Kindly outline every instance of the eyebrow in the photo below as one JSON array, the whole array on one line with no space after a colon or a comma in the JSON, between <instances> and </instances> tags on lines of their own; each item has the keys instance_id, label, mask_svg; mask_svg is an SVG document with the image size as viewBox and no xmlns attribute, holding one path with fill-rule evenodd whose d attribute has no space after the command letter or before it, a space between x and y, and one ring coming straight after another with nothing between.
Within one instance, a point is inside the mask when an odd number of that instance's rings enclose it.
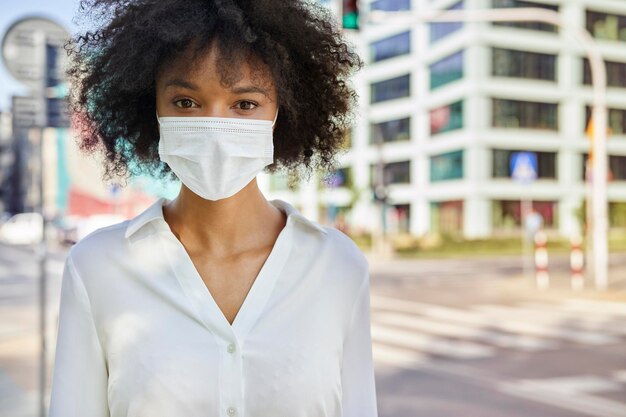
<instances>
[{"instance_id":1,"label":"eyebrow","mask_svg":"<svg viewBox=\"0 0 626 417\"><path fill-rule=\"evenodd\" d=\"M194 90L199 90L198 86L195 84L187 80L178 78L172 78L174 79L170 79L165 83L164 88L167 88L171 86L180 87L189 89Z\"/></svg>"},{"instance_id":2,"label":"eyebrow","mask_svg":"<svg viewBox=\"0 0 626 417\"><path fill-rule=\"evenodd\" d=\"M163 88L167 88L172 86L185 88L193 90L199 90L198 86L192 82L184 79L178 78L174 78L167 80ZM248 86L244 86L234 87L229 90L236 94L255 93L259 93L269 97L268 91L262 88L257 86L250 85Z\"/></svg>"}]
</instances>

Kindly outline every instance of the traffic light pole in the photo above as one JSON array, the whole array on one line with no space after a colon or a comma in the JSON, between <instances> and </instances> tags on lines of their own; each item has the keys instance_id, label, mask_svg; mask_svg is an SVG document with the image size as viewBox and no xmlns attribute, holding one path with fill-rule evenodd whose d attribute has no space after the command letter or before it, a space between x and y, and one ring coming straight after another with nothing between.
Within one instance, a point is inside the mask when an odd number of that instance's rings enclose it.
<instances>
[{"instance_id":1,"label":"traffic light pole","mask_svg":"<svg viewBox=\"0 0 626 417\"><path fill-rule=\"evenodd\" d=\"M394 17L407 23L456 22L494 22L531 21L547 23L565 29L570 29L571 33L585 50L589 59L591 72L593 93L593 112L592 116L594 127L592 151L594 155L592 174L591 203L593 223L592 227L593 273L597 290L604 290L608 289L608 224L607 179L608 163L606 143L607 139L606 76L606 66L596 42L588 31L561 18L558 12L552 10L537 8L504 8L502 9L456 10L423 10L407 12L398 12L370 11L367 21L374 23Z\"/></svg>"}]
</instances>

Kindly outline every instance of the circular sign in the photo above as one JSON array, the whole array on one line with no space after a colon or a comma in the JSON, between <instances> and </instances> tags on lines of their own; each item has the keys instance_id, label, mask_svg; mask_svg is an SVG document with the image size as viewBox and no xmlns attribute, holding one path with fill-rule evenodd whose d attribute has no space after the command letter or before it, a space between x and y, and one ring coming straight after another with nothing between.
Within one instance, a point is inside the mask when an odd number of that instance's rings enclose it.
<instances>
[{"instance_id":1,"label":"circular sign","mask_svg":"<svg viewBox=\"0 0 626 417\"><path fill-rule=\"evenodd\" d=\"M64 44L69 37L68 31L61 25L46 18L36 17L28 17L20 20L11 25L4 36L2 42L2 56L6 67L13 77L35 91L45 89L46 57L48 48L52 47L57 51L61 50L62 53L57 53L57 59L64 60L66 54L62 51ZM63 67L57 63L56 68Z\"/></svg>"}]
</instances>

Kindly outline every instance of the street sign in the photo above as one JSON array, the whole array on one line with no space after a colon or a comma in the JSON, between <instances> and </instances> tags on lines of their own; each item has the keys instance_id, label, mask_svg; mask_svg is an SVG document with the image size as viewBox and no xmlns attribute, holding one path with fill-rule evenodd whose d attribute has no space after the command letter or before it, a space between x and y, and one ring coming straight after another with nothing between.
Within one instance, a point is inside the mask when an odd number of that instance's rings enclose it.
<instances>
[{"instance_id":1,"label":"street sign","mask_svg":"<svg viewBox=\"0 0 626 417\"><path fill-rule=\"evenodd\" d=\"M33 127L43 127L46 123L46 105L44 99L39 97L27 97L13 96L12 100L13 122L14 130L25 129Z\"/></svg>"},{"instance_id":2,"label":"street sign","mask_svg":"<svg viewBox=\"0 0 626 417\"><path fill-rule=\"evenodd\" d=\"M511 178L522 183L528 183L537 179L538 173L537 155L532 152L517 152L512 154L510 167L511 169Z\"/></svg>"},{"instance_id":3,"label":"street sign","mask_svg":"<svg viewBox=\"0 0 626 417\"><path fill-rule=\"evenodd\" d=\"M45 18L34 17L20 20L14 23L7 31L2 40L2 56L7 70L18 80L29 87L33 93L42 91L45 87L46 81L46 49L49 44L61 53L55 54L55 64L56 68L62 68L67 55L63 52L63 44L70 35L63 27L55 22Z\"/></svg>"}]
</instances>

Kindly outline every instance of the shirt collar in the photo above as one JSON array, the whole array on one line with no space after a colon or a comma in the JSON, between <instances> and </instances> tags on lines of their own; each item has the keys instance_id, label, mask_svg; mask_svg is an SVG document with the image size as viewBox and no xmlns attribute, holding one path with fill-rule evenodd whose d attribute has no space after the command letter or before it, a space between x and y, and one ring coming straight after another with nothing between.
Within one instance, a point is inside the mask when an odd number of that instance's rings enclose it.
<instances>
[{"instance_id":1,"label":"shirt collar","mask_svg":"<svg viewBox=\"0 0 626 417\"><path fill-rule=\"evenodd\" d=\"M156 220L160 220L164 221L162 206L170 201L162 196L142 212L129 220L125 234L125 238L130 238L136 232L144 226ZM325 234L327 233L323 226L309 219L300 213L296 208L286 201L278 199L268 200L271 204L285 212L288 217L288 222L290 218L296 221L310 229Z\"/></svg>"}]
</instances>

